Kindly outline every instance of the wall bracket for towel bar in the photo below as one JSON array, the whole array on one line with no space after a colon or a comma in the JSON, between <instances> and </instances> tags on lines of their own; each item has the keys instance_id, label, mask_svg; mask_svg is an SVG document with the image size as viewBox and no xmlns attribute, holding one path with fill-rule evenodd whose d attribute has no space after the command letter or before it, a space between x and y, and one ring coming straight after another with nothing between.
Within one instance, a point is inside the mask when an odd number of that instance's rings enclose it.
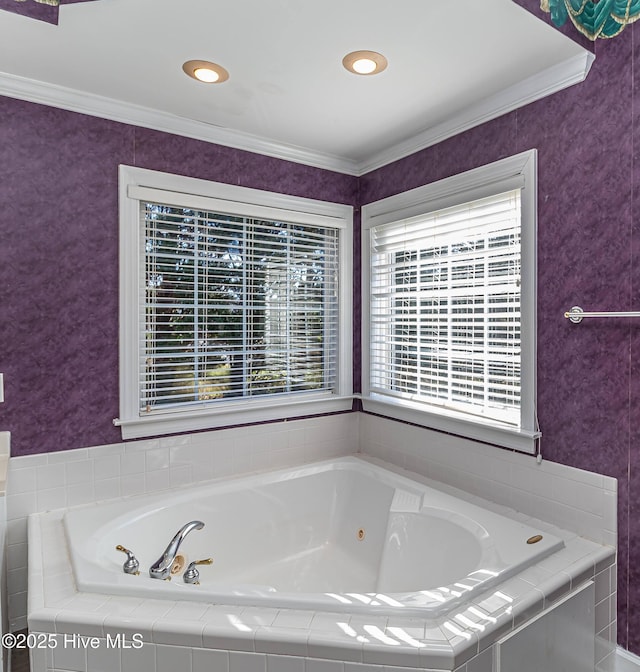
<instances>
[{"instance_id":1,"label":"wall bracket for towel bar","mask_svg":"<svg viewBox=\"0 0 640 672\"><path fill-rule=\"evenodd\" d=\"M622 312L586 312L579 306L573 306L570 310L564 313L564 317L569 319L573 323L580 323L585 318L594 318L598 317L602 318L615 317L640 317L640 311Z\"/></svg>"}]
</instances>

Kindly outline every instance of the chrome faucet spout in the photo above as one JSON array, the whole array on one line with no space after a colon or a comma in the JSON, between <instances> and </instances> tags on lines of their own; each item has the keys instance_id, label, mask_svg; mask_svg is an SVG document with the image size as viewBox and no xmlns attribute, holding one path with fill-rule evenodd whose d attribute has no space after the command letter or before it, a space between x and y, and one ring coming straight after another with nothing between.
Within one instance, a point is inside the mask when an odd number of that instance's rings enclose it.
<instances>
[{"instance_id":1,"label":"chrome faucet spout","mask_svg":"<svg viewBox=\"0 0 640 672\"><path fill-rule=\"evenodd\" d=\"M186 536L194 529L199 530L204 527L204 523L200 521L195 520L184 525L175 535L172 539L161 557L153 564L149 570L150 577L156 579L169 579L171 575L171 569L179 549Z\"/></svg>"}]
</instances>

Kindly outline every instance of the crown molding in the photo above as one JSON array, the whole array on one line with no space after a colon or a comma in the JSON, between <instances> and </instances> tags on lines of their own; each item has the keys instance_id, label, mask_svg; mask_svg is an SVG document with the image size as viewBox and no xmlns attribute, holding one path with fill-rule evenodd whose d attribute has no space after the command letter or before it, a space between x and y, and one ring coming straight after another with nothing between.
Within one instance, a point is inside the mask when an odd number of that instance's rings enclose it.
<instances>
[{"instance_id":1,"label":"crown molding","mask_svg":"<svg viewBox=\"0 0 640 672\"><path fill-rule=\"evenodd\" d=\"M585 80L595 56L586 50L581 54L556 65L470 107L443 122L425 130L404 141L360 161L314 151L170 114L149 108L0 72L0 95L41 104L124 123L170 133L358 177L419 151L514 110Z\"/></svg>"},{"instance_id":2,"label":"crown molding","mask_svg":"<svg viewBox=\"0 0 640 672\"><path fill-rule=\"evenodd\" d=\"M0 72L0 95L27 101L132 125L170 133L281 159L310 166L351 175L358 175L357 163L348 159L274 141L207 123L181 117L157 110L77 90Z\"/></svg>"},{"instance_id":3,"label":"crown molding","mask_svg":"<svg viewBox=\"0 0 640 672\"><path fill-rule=\"evenodd\" d=\"M585 50L584 52L553 66L471 106L441 123L429 128L394 146L360 162L358 175L360 176L394 162L470 129L564 89L584 81L595 58L594 54Z\"/></svg>"}]
</instances>

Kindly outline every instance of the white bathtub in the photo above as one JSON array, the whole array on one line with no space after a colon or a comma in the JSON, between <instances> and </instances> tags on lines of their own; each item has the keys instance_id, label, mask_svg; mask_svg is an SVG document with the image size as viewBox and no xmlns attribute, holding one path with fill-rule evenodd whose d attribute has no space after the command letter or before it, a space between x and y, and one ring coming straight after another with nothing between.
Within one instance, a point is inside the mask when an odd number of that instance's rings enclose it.
<instances>
[{"instance_id":1,"label":"white bathtub","mask_svg":"<svg viewBox=\"0 0 640 672\"><path fill-rule=\"evenodd\" d=\"M334 461L236 479L175 492L93 505L65 512L64 523L77 589L82 592L231 605L389 614L435 618L562 548L565 543L556 536L477 506L359 458L343 458ZM180 527L194 519L204 521L205 528L190 532L180 550L188 561L212 557L214 564L200 567L200 585L186 585L178 575L168 582L149 578L148 570ZM119 544L132 550L140 561L140 576L128 575L121 570L125 556L114 548ZM542 540L526 543L541 533Z\"/></svg>"}]
</instances>

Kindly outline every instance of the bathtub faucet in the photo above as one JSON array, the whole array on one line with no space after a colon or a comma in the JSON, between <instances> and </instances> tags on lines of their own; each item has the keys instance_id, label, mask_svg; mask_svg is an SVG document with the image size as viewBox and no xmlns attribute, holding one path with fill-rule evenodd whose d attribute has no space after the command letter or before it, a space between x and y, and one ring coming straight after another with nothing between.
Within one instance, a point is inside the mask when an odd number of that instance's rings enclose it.
<instances>
[{"instance_id":1,"label":"bathtub faucet","mask_svg":"<svg viewBox=\"0 0 640 672\"><path fill-rule=\"evenodd\" d=\"M200 521L191 521L183 526L175 535L160 558L153 564L149 570L150 577L156 579L170 579L172 567L179 549L186 536L194 529L200 530L204 527L204 523Z\"/></svg>"}]
</instances>

